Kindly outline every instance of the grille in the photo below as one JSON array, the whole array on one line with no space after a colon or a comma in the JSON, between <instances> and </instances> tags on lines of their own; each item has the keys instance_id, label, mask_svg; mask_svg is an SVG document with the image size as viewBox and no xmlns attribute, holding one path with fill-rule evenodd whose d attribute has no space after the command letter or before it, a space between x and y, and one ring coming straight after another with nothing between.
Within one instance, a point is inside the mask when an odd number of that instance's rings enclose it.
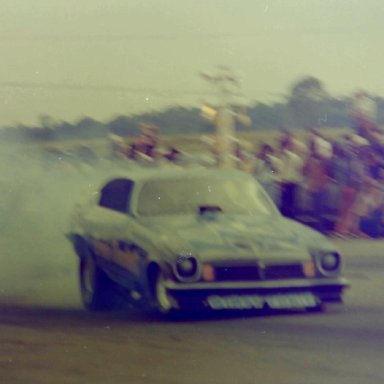
<instances>
[{"instance_id":1,"label":"grille","mask_svg":"<svg viewBox=\"0 0 384 384\"><path fill-rule=\"evenodd\" d=\"M301 264L291 264L289 265L270 265L265 268L265 279L277 279L296 278L300 278L305 277Z\"/></svg>"},{"instance_id":2,"label":"grille","mask_svg":"<svg viewBox=\"0 0 384 384\"><path fill-rule=\"evenodd\" d=\"M254 280L261 280L260 269L258 266L238 266L234 267L232 266L230 267L216 267L215 270L216 281L233 281Z\"/></svg>"},{"instance_id":3,"label":"grille","mask_svg":"<svg viewBox=\"0 0 384 384\"><path fill-rule=\"evenodd\" d=\"M301 264L290 264L286 265L268 265L264 267L252 265L253 266L215 266L215 273L216 281L246 281L269 280L279 279L300 278L305 277L302 268Z\"/></svg>"}]
</instances>

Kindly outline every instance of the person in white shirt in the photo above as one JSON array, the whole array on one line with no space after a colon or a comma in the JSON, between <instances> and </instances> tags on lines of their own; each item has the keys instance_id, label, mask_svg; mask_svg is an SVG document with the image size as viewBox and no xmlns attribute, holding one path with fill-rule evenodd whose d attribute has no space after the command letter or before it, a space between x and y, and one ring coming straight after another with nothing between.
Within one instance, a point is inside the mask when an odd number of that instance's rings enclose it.
<instances>
[{"instance_id":1,"label":"person in white shirt","mask_svg":"<svg viewBox=\"0 0 384 384\"><path fill-rule=\"evenodd\" d=\"M353 126L357 133L359 135L365 138L374 146L380 145L383 140L384 134L383 130L379 126L377 120L377 105L375 100L369 95L365 91L360 91L355 94L352 100L350 111L350 115L352 120Z\"/></svg>"},{"instance_id":2,"label":"person in white shirt","mask_svg":"<svg viewBox=\"0 0 384 384\"><path fill-rule=\"evenodd\" d=\"M254 173L255 177L264 188L268 194L279 208L281 204L281 199L280 180L282 163L280 159L275 155L275 151L271 146L267 144L263 144L255 160L254 167Z\"/></svg>"},{"instance_id":3,"label":"person in white shirt","mask_svg":"<svg viewBox=\"0 0 384 384\"><path fill-rule=\"evenodd\" d=\"M295 218L298 212L298 204L297 200L298 194L298 189L303 180L303 171L304 161L295 151L294 142L291 140L282 141L281 148L281 183L281 211L284 216L291 218Z\"/></svg>"},{"instance_id":4,"label":"person in white shirt","mask_svg":"<svg viewBox=\"0 0 384 384\"><path fill-rule=\"evenodd\" d=\"M309 147L313 147L317 155L321 157L325 160L329 160L332 158L333 154L333 148L331 143L321 135L318 131L314 130L312 130L310 139L309 140Z\"/></svg>"}]
</instances>

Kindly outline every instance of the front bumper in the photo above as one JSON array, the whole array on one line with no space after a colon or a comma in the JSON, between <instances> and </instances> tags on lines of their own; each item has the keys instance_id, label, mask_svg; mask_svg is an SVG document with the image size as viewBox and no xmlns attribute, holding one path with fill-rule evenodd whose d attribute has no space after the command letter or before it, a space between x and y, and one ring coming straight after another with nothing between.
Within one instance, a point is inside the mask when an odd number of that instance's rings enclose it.
<instances>
[{"instance_id":1,"label":"front bumper","mask_svg":"<svg viewBox=\"0 0 384 384\"><path fill-rule=\"evenodd\" d=\"M173 307L177 309L190 309L194 310L213 309L247 309L266 308L271 307L270 303L279 301L279 308L285 308L314 307L326 302L342 302L342 296L343 292L349 285L346 279L342 277L332 278L305 279L253 282L239 282L211 283L201 282L184 284L171 281L166 281L166 289ZM221 298L224 304L216 306L211 304L216 300L220 302ZM284 298L287 305L284 307Z\"/></svg>"}]
</instances>

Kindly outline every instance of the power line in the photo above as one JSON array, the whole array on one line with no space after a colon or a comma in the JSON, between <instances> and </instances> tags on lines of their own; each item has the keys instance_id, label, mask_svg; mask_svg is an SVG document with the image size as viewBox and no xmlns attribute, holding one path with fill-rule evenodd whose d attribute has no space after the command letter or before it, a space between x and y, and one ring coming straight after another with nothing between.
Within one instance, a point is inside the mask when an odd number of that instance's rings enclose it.
<instances>
[{"instance_id":1,"label":"power line","mask_svg":"<svg viewBox=\"0 0 384 384\"><path fill-rule=\"evenodd\" d=\"M93 41L126 41L165 40L198 40L205 39L209 40L226 39L232 39L255 38L263 35L280 34L284 33L287 34L304 34L308 35L329 34L333 35L344 34L354 34L366 31L366 25L363 24L359 25L341 26L330 28L317 28L313 27L303 28L288 27L274 28L259 28L251 33L227 33L219 32L187 34L183 33L179 34L172 33L168 34L155 33L151 34L127 34L105 35L101 34L89 35L0 35L0 41L25 41L29 42L36 41L55 41L70 42Z\"/></svg>"},{"instance_id":2,"label":"power line","mask_svg":"<svg viewBox=\"0 0 384 384\"><path fill-rule=\"evenodd\" d=\"M0 87L7 88L20 88L41 89L69 91L83 91L106 92L117 92L141 94L149 94L164 97L194 96L217 95L217 93L203 90L180 90L173 89L163 90L152 88L135 88L126 86L110 85L74 84L76 83L68 84L61 83L39 82L26 82L7 81L3 82L0 82Z\"/></svg>"},{"instance_id":3,"label":"power line","mask_svg":"<svg viewBox=\"0 0 384 384\"><path fill-rule=\"evenodd\" d=\"M42 35L22 36L14 35L12 36L0 35L0 41L25 41L29 42L50 41L75 42L88 41L105 42L116 41L128 41L165 40L163 41L172 40L199 40L203 39L212 40L221 39L254 37L258 34L239 34L237 35L221 33L209 33L205 34L158 34L136 35L135 34L129 35L73 35L69 36L59 35Z\"/></svg>"}]
</instances>

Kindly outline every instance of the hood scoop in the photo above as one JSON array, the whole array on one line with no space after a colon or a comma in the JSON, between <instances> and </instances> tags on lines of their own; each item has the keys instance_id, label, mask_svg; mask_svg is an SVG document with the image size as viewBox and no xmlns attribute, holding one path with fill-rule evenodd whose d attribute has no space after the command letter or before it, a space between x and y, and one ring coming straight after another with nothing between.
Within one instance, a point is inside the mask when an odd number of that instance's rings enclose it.
<instances>
[{"instance_id":1,"label":"hood scoop","mask_svg":"<svg viewBox=\"0 0 384 384\"><path fill-rule=\"evenodd\" d=\"M202 205L204 206L199 206L199 218L205 221L216 221L221 213L222 213L222 209L218 206L210 205Z\"/></svg>"}]
</instances>

